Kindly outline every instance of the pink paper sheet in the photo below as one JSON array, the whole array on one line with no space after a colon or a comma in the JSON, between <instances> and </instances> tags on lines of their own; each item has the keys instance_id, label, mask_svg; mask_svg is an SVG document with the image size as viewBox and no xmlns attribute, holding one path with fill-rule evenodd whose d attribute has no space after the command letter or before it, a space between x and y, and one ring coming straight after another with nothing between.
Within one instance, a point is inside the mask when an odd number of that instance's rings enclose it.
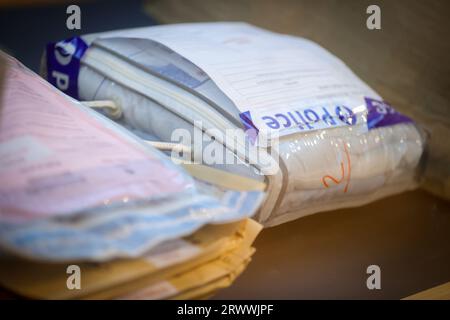
<instances>
[{"instance_id":1,"label":"pink paper sheet","mask_svg":"<svg viewBox=\"0 0 450 320\"><path fill-rule=\"evenodd\" d=\"M131 143L119 133L105 126L101 122L84 111L68 98L12 58L0 53L0 58L7 63L5 78L2 84L0 123L0 220L17 221L25 221L36 218L76 212L92 207L117 201L127 202L138 199L157 198L185 190L190 184L190 180L180 172L138 146Z\"/></svg>"}]
</instances>

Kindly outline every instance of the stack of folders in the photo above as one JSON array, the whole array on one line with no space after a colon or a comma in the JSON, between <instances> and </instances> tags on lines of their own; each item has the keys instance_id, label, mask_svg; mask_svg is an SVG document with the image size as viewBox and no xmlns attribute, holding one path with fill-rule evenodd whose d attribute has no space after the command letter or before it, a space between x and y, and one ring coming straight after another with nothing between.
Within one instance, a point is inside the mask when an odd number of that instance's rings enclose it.
<instances>
[{"instance_id":1,"label":"stack of folders","mask_svg":"<svg viewBox=\"0 0 450 320\"><path fill-rule=\"evenodd\" d=\"M211 296L217 289L228 287L245 268L255 250L251 245L260 229L260 225L253 220L248 219L240 222L205 227L189 236L166 242L150 250L140 257L131 259L117 259L100 263L87 262L59 263L36 262L23 259L3 259L0 265L0 283L6 288L26 297L42 299L196 299ZM76 277L78 271L79 267L80 283Z\"/></svg>"},{"instance_id":2,"label":"stack of folders","mask_svg":"<svg viewBox=\"0 0 450 320\"><path fill-rule=\"evenodd\" d=\"M111 121L62 93L8 55L0 52L0 59L5 71L1 87L0 154L0 286L23 297L42 299L187 299L208 297L221 288L229 286L248 264L254 252L252 244L262 226L251 219L264 199L264 184L215 169L193 164L176 165L166 155Z\"/></svg>"}]
</instances>

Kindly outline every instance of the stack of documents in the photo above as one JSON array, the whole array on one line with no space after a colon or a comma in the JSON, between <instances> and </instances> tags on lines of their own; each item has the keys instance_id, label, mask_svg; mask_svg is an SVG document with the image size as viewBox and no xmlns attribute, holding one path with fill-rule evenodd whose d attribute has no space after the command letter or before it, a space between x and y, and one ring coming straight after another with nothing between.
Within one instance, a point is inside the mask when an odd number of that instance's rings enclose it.
<instances>
[{"instance_id":1,"label":"stack of documents","mask_svg":"<svg viewBox=\"0 0 450 320\"><path fill-rule=\"evenodd\" d=\"M422 169L426 139L421 129L409 118L397 112L379 95L353 73L341 60L309 40L275 33L243 23L195 23L191 24L168 25L115 31L77 37L47 45L42 71L50 82L63 91L82 100L110 100L120 107L122 115L118 122L131 129L144 132L166 142L180 142L191 149L200 148L193 154L198 162L267 183L267 198L256 219L267 227L321 211L362 205L380 198L417 187ZM179 130L190 133L190 139L184 139ZM212 149L216 150L214 157L205 158ZM196 131L204 132L197 140Z\"/></svg>"},{"instance_id":2,"label":"stack of documents","mask_svg":"<svg viewBox=\"0 0 450 320\"><path fill-rule=\"evenodd\" d=\"M96 299L111 298L123 299L194 298L207 296L228 285L242 272L254 252L252 244L262 226L249 218L255 214L264 198L263 185L221 171L185 164L186 169L173 163L168 157L125 129L62 93L14 59L0 52L0 59L6 75L1 84L0 155L0 285L25 297L53 299L86 298Z\"/></svg>"},{"instance_id":3,"label":"stack of documents","mask_svg":"<svg viewBox=\"0 0 450 320\"><path fill-rule=\"evenodd\" d=\"M139 258L131 259L120 259L99 263L86 262L62 263L46 263L13 258L3 258L0 265L0 285L22 296L39 299L195 299L212 295L216 290L229 286L238 275L243 271L250 260L254 250L251 245L261 228L254 220L248 219L243 221L221 225L207 226L187 237L168 241L150 250ZM65 271L72 265L80 267L80 289L70 289L73 277Z\"/></svg>"}]
</instances>

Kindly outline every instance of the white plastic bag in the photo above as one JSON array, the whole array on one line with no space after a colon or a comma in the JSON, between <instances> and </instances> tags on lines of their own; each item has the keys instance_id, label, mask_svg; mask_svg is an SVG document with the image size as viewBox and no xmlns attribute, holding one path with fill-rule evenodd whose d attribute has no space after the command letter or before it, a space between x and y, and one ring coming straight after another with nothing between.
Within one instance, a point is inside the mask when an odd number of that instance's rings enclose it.
<instances>
[{"instance_id":1,"label":"white plastic bag","mask_svg":"<svg viewBox=\"0 0 450 320\"><path fill-rule=\"evenodd\" d=\"M224 136L215 135L211 144L223 145L224 159L230 154L237 159L234 164L216 163L211 165L239 174L266 180L268 184L268 197L258 216L259 221L266 225L274 225L316 212L361 205L386 196L415 188L418 184L425 145L424 136L412 120L398 113L338 59L322 48L308 40L273 33L240 23L209 23L160 26L110 32L66 40L48 47L45 69L49 80L58 86L58 78L51 75L57 70L67 70L69 75L69 89L84 100L111 99L123 109L123 117L120 121L128 126L156 136L162 141L171 141L175 130L182 128L193 134L200 121L204 131L217 130ZM256 157L251 145L243 143L235 145L226 141L227 129L247 130L248 140L271 133L279 134L279 140L256 146ZM74 70L61 68L56 58L61 50L79 64ZM266 166L269 158L277 163L278 171Z\"/></svg>"}]
</instances>

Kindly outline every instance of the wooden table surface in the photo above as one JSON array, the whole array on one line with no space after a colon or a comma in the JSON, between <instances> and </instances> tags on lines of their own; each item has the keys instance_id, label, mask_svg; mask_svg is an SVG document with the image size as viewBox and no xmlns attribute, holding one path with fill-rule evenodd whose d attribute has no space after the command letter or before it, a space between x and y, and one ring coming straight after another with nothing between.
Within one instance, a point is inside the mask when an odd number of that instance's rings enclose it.
<instances>
[{"instance_id":1,"label":"wooden table surface","mask_svg":"<svg viewBox=\"0 0 450 320\"><path fill-rule=\"evenodd\" d=\"M255 242L256 252L252 261L248 267L232 286L219 292L214 298L219 299L391 299L400 299L450 281L450 203L418 190L387 198L362 207L322 213L310 216L279 226L263 230ZM373 264L381 267L381 290L368 290L366 284L367 277L366 268Z\"/></svg>"}]
</instances>

